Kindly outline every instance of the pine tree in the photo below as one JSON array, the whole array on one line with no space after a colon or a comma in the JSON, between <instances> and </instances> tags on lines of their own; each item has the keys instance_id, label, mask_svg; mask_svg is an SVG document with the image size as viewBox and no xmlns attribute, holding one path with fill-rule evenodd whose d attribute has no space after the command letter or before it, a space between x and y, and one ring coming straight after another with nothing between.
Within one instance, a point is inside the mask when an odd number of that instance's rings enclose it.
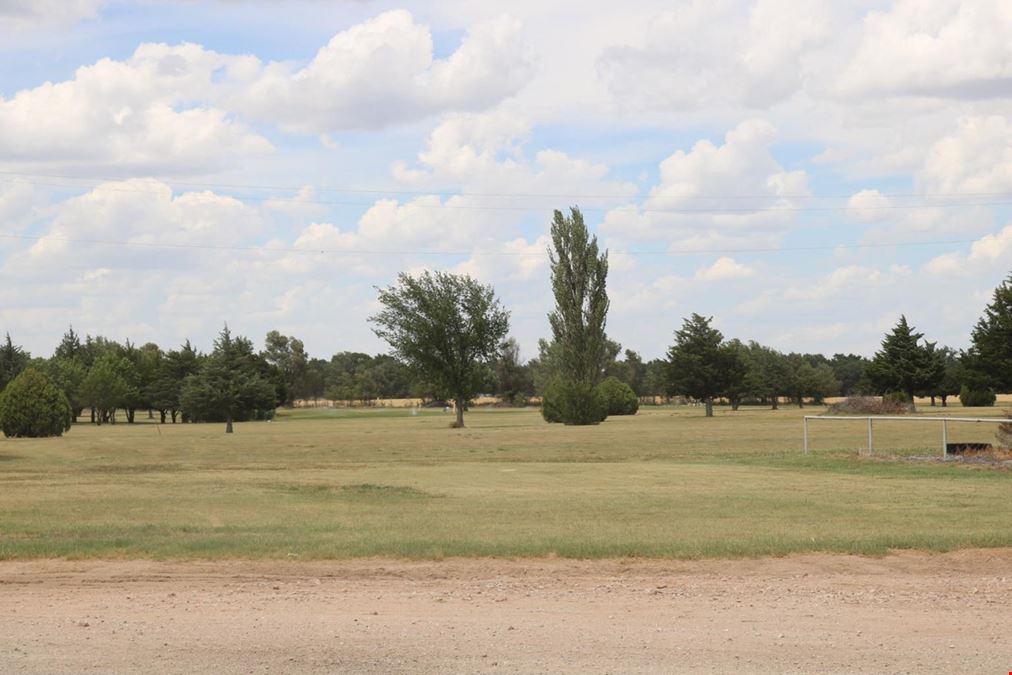
<instances>
[{"instance_id":1,"label":"pine tree","mask_svg":"<svg viewBox=\"0 0 1012 675\"><path fill-rule=\"evenodd\" d=\"M966 361L976 377L988 383L993 390L1003 392L1012 392L1012 275L1011 275L995 289L992 302L985 308L984 313L975 326L971 335L972 344Z\"/></svg>"},{"instance_id":2,"label":"pine tree","mask_svg":"<svg viewBox=\"0 0 1012 675\"><path fill-rule=\"evenodd\" d=\"M273 410L276 394L274 385L261 376L252 344L246 337L233 337L226 324L214 344L214 350L205 361L198 372L187 379L181 393L181 405L193 417L210 420L219 419L226 421L226 433L233 433L233 422L237 419L243 419L258 411Z\"/></svg>"},{"instance_id":3,"label":"pine tree","mask_svg":"<svg viewBox=\"0 0 1012 675\"><path fill-rule=\"evenodd\" d=\"M82 345L78 336L74 331L72 324L63 336L61 342L55 350L54 357L69 360L76 360L82 358Z\"/></svg>"},{"instance_id":4,"label":"pine tree","mask_svg":"<svg viewBox=\"0 0 1012 675\"><path fill-rule=\"evenodd\" d=\"M668 380L670 393L680 394L705 402L706 417L713 417L713 399L724 394L729 390L739 387L745 376L745 365L739 352L731 346L724 343L722 333L710 325L712 319L693 313L675 333L675 343L668 351L669 373Z\"/></svg>"},{"instance_id":5,"label":"pine tree","mask_svg":"<svg viewBox=\"0 0 1012 675\"><path fill-rule=\"evenodd\" d=\"M897 324L885 337L881 348L875 355L867 370L867 374L871 382L880 394L892 392L903 392L911 402L917 392L922 389L933 375L935 369L927 351L919 342L923 337L923 333L916 333L902 314Z\"/></svg>"},{"instance_id":6,"label":"pine tree","mask_svg":"<svg viewBox=\"0 0 1012 675\"><path fill-rule=\"evenodd\" d=\"M30 360L30 355L25 352L22 348L14 344L9 333L7 333L5 342L0 347L0 392L23 371L27 367Z\"/></svg>"}]
</instances>

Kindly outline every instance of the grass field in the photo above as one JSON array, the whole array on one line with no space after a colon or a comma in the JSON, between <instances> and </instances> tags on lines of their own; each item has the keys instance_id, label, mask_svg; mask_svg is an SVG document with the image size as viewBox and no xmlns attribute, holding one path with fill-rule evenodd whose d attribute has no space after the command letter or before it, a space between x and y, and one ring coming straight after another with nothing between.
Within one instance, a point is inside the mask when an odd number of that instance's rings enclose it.
<instances>
[{"instance_id":1,"label":"grass field","mask_svg":"<svg viewBox=\"0 0 1012 675\"><path fill-rule=\"evenodd\" d=\"M228 557L317 559L359 556L432 557L455 556L690 557L776 555L807 550L878 553L894 548L941 549L1012 546L1012 474L1006 469L905 460L902 455L940 455L938 425L878 422L875 448L892 457L863 457L854 450L865 442L863 422L813 425L813 454L801 454L801 415L819 410L718 409L715 419L705 419L700 408L648 408L633 418L612 418L597 428L545 425L536 410L476 410L467 416L468 429L450 431L444 412L309 410L282 413L275 422L238 424L234 435L225 436L222 425L157 425L141 419L136 425L76 426L62 439L0 441L0 559L55 557L223 558ZM991 440L994 425L951 426L950 441ZM922 409L921 413L994 416L1000 409Z\"/></svg>"}]
</instances>

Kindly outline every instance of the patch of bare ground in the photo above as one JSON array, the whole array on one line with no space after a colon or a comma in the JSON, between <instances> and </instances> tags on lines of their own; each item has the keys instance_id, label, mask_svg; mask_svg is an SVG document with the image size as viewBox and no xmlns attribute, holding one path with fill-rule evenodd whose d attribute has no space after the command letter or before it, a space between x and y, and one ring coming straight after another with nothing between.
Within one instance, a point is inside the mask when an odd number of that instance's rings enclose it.
<instances>
[{"instance_id":1,"label":"patch of bare ground","mask_svg":"<svg viewBox=\"0 0 1012 675\"><path fill-rule=\"evenodd\" d=\"M494 673L844 672L1012 672L1009 618L1012 614L1012 548L938 554L901 552L879 558L816 554L771 559L699 561L612 561L452 559L441 561L356 560L332 562L281 562L21 561L0 563L0 672L9 673L399 673L489 672Z\"/></svg>"}]
</instances>

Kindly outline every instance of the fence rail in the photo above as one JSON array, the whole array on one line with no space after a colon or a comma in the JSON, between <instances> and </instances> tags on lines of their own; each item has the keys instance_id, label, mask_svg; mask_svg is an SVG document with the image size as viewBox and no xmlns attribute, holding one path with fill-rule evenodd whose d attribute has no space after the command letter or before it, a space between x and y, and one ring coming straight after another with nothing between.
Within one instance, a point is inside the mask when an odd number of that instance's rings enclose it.
<instances>
[{"instance_id":1,"label":"fence rail","mask_svg":"<svg viewBox=\"0 0 1012 675\"><path fill-rule=\"evenodd\" d=\"M867 421L868 448L869 455L873 453L873 420L890 421L933 421L942 423L942 444L943 458L948 456L948 422L977 423L1005 423L1012 422L1012 419L1004 417L980 418L928 416L841 416L819 415L804 415L803 439L805 455L809 453L809 420L845 421Z\"/></svg>"}]
</instances>

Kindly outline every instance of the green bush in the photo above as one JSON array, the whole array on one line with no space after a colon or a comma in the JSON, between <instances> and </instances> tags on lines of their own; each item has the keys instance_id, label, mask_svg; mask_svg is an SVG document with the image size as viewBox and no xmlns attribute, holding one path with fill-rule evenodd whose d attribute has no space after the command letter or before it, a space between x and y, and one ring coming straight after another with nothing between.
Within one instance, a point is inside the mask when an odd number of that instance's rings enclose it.
<instances>
[{"instance_id":1,"label":"green bush","mask_svg":"<svg viewBox=\"0 0 1012 675\"><path fill-rule=\"evenodd\" d=\"M640 401L631 387L614 376L609 376L600 384L599 388L607 403L607 412L608 416L627 415L633 415L637 413Z\"/></svg>"},{"instance_id":2,"label":"green bush","mask_svg":"<svg viewBox=\"0 0 1012 675\"><path fill-rule=\"evenodd\" d=\"M546 390L542 400L542 415L546 421L556 423L560 422L569 425L587 425L598 424L607 417L607 402L600 388L581 383L573 382L557 377Z\"/></svg>"},{"instance_id":3,"label":"green bush","mask_svg":"<svg viewBox=\"0 0 1012 675\"><path fill-rule=\"evenodd\" d=\"M996 396L992 391L985 389L970 389L968 385L963 385L959 396L961 404L965 407L987 407L994 406L996 400Z\"/></svg>"},{"instance_id":4,"label":"green bush","mask_svg":"<svg viewBox=\"0 0 1012 675\"><path fill-rule=\"evenodd\" d=\"M69 430L73 417L70 404L61 389L45 375L33 368L28 368L10 382L0 395L0 428L7 437L38 437L61 436L63 432Z\"/></svg>"}]
</instances>

